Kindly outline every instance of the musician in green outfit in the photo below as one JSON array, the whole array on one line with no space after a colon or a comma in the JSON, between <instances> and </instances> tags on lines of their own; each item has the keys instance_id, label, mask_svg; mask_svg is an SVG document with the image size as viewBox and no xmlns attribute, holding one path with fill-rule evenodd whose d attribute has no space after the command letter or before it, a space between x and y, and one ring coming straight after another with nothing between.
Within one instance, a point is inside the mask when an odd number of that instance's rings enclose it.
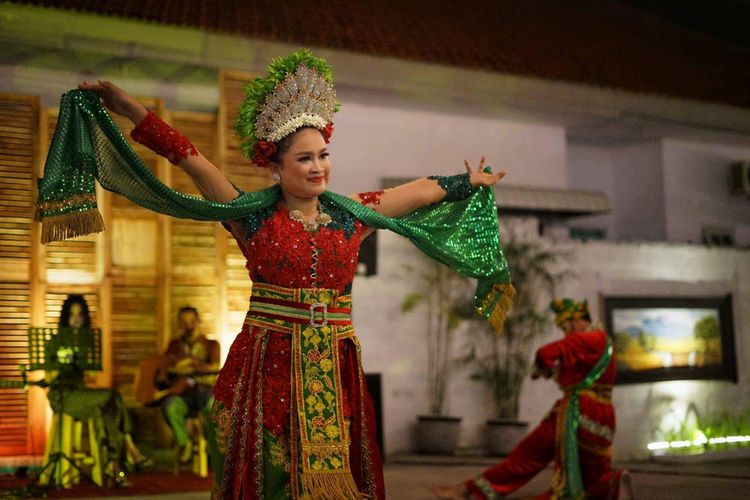
<instances>
[{"instance_id":1,"label":"musician in green outfit","mask_svg":"<svg viewBox=\"0 0 750 500\"><path fill-rule=\"evenodd\" d=\"M87 349L94 345L92 336L91 323L88 304L83 296L78 294L70 294L64 301L58 323L59 333L51 338L45 345L45 362L49 365L57 365L60 369L47 372L45 377L49 386L48 399L54 413L64 413L78 420L96 418L100 440L107 448L107 473L116 479L116 485L122 487L129 486L122 469L138 470L151 466L152 462L139 451L132 439L132 423L119 392L113 389L103 388L88 388L84 370Z\"/></svg>"}]
</instances>

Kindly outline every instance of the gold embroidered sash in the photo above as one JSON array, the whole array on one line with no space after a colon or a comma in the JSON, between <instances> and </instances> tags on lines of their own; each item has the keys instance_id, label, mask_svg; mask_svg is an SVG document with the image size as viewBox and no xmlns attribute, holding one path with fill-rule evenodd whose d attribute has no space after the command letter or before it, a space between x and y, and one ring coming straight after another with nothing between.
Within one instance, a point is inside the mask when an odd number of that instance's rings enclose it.
<instances>
[{"instance_id":1,"label":"gold embroidered sash","mask_svg":"<svg viewBox=\"0 0 750 500\"><path fill-rule=\"evenodd\" d=\"M344 416L342 387L337 339L353 336L351 324L351 297L330 289L292 289L254 282L246 324L292 334L292 392L296 406L300 445L302 498L329 499L349 499L361 497L351 472L349 456L350 436Z\"/></svg>"}]
</instances>

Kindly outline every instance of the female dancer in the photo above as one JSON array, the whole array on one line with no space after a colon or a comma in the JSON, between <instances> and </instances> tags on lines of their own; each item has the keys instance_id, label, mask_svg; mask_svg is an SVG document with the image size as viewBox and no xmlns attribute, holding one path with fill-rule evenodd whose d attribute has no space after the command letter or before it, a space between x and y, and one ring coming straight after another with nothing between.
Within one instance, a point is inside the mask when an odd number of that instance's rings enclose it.
<instances>
[{"instance_id":1,"label":"female dancer","mask_svg":"<svg viewBox=\"0 0 750 500\"><path fill-rule=\"evenodd\" d=\"M327 146L333 131L332 116L338 108L329 65L305 50L273 61L267 77L257 79L246 87L247 96L235 125L245 154L258 166L270 168L276 185L257 193L242 193L184 137L110 82L82 83L79 88L97 94L71 92L62 98L61 117L40 190L40 215L45 224L42 237L53 239L100 229L93 196L93 176L105 186L148 208L176 216L223 221L245 255L253 289L245 324L232 346L215 387L213 419L222 456L214 462L217 471L216 498L384 498L381 460L374 439L373 413L362 374L359 344L352 328L350 292L360 243L373 229L386 228L410 238L423 251L468 276L479 278L476 310L499 326L513 294L499 240L495 203L490 187L504 176L485 171L483 158L475 171L467 161L465 175L423 178L393 189L344 197L326 191L333 168ZM158 182L121 138L99 105L99 98L109 110L127 116L136 126L131 136L185 170L208 202L173 191ZM77 191L62 181L76 174L85 186ZM94 162L93 173L85 166L72 173L76 159ZM71 138L83 128L91 132L78 141Z\"/></svg>"}]
</instances>

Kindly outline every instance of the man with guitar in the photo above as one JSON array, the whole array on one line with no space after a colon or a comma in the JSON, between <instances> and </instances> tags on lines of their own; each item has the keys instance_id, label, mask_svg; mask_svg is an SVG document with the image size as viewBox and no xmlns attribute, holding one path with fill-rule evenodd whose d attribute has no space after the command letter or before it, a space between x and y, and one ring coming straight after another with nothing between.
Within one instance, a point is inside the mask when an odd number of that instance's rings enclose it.
<instances>
[{"instance_id":1,"label":"man with guitar","mask_svg":"<svg viewBox=\"0 0 750 500\"><path fill-rule=\"evenodd\" d=\"M180 309L178 313L178 337L171 340L165 353L167 372L166 376L157 381L157 387L170 394L161 402L166 419L173 430L176 442L179 448L179 463L186 463L191 459L192 449L186 427L185 420L189 413L203 411L205 415L205 422L210 421L210 413L213 402L212 387L220 366L220 347L218 342L207 338L199 332L200 318L196 308L187 306Z\"/></svg>"}]
</instances>

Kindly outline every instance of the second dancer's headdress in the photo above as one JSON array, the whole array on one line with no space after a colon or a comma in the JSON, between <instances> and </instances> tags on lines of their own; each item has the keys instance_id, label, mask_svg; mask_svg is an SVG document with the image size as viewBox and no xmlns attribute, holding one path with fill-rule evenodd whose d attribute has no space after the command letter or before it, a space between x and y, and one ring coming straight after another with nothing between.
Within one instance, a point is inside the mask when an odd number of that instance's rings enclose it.
<instances>
[{"instance_id":1,"label":"second dancer's headdress","mask_svg":"<svg viewBox=\"0 0 750 500\"><path fill-rule=\"evenodd\" d=\"M257 78L244 87L246 98L240 108L234 127L239 139L243 155L251 159L256 165L267 166L270 160L276 153L276 143L301 127L308 126L316 128L322 132L327 143L333 131L332 117L339 108L333 84L332 69L324 59L316 57L306 48L285 57L274 59L269 66L267 76Z\"/></svg>"},{"instance_id":2,"label":"second dancer's headdress","mask_svg":"<svg viewBox=\"0 0 750 500\"><path fill-rule=\"evenodd\" d=\"M587 302L586 300L578 301L568 298L554 299L550 304L550 309L555 315L555 321L557 325L560 325L566 321L577 319L582 319L590 321L590 315Z\"/></svg>"}]
</instances>

